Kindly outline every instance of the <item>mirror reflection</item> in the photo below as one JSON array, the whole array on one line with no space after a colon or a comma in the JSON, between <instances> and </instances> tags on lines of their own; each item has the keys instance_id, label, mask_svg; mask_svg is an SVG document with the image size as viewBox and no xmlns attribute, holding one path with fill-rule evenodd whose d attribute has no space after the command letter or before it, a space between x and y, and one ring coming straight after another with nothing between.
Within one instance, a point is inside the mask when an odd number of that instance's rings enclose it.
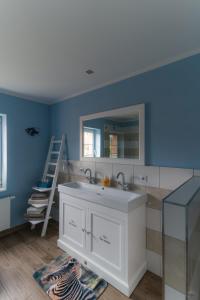
<instances>
[{"instance_id":1,"label":"mirror reflection","mask_svg":"<svg viewBox=\"0 0 200 300\"><path fill-rule=\"evenodd\" d=\"M139 113L135 112L134 114L123 116L106 117L95 119L87 120L83 121L83 124L82 128L83 132L83 145L82 149L83 153L83 157L92 158L118 158L135 159L139 159Z\"/></svg>"}]
</instances>

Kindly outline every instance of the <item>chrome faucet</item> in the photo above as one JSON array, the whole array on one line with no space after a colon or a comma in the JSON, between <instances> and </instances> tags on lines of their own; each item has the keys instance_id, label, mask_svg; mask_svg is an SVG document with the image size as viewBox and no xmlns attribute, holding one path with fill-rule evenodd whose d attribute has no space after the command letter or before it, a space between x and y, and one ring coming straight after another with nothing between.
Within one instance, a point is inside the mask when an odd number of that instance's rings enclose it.
<instances>
[{"instance_id":1,"label":"chrome faucet","mask_svg":"<svg viewBox=\"0 0 200 300\"><path fill-rule=\"evenodd\" d=\"M95 184L95 179L96 178L92 177L92 172L90 168L84 169L81 168L80 171L84 173L86 175L89 171L89 176L86 176L86 177L88 180L90 184Z\"/></svg>"},{"instance_id":2,"label":"chrome faucet","mask_svg":"<svg viewBox=\"0 0 200 300\"><path fill-rule=\"evenodd\" d=\"M118 185L120 185L123 190L126 191L128 190L128 184L125 183L125 176L123 172L119 172L116 177L117 177L118 180L119 176L123 177L122 178L122 184L119 180L118 183L117 181Z\"/></svg>"}]
</instances>

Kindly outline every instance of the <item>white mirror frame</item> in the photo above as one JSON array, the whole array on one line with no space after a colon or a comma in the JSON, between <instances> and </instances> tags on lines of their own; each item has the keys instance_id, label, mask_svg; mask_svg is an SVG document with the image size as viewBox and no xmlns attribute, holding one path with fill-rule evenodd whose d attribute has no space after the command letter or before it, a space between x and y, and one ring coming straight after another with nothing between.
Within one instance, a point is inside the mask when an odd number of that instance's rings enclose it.
<instances>
[{"instance_id":1,"label":"white mirror frame","mask_svg":"<svg viewBox=\"0 0 200 300\"><path fill-rule=\"evenodd\" d=\"M144 165L145 163L145 105L143 104L138 104L140 105L135 105L107 111L105 111L93 114L81 116L80 119L80 160L83 161L94 161L99 162L127 164ZM89 120L106 117L123 115L124 117L126 114L130 116L130 114L131 110L133 113L138 112L139 114L139 159L135 159L109 158L93 158L83 157L82 153L83 147L83 129L82 131L83 123L84 121Z\"/></svg>"}]
</instances>

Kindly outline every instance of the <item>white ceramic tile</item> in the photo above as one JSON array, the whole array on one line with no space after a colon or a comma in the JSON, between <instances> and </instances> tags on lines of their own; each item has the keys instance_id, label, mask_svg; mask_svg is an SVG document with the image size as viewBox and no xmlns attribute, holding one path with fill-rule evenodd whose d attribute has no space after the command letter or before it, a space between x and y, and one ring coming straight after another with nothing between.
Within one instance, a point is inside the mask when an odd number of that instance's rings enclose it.
<instances>
[{"instance_id":1,"label":"white ceramic tile","mask_svg":"<svg viewBox=\"0 0 200 300\"><path fill-rule=\"evenodd\" d=\"M126 183L133 183L133 167L132 165L116 164L114 162L113 167L113 177L116 181L117 180L116 175L117 177L118 172L123 172L125 175L125 179Z\"/></svg>"},{"instance_id":2,"label":"white ceramic tile","mask_svg":"<svg viewBox=\"0 0 200 300\"><path fill-rule=\"evenodd\" d=\"M172 190L176 189L178 187L193 176L193 170L191 169L173 168L169 168L161 167L160 170L160 188L162 188Z\"/></svg>"},{"instance_id":3,"label":"white ceramic tile","mask_svg":"<svg viewBox=\"0 0 200 300\"><path fill-rule=\"evenodd\" d=\"M165 235L184 241L186 240L186 217L185 208L180 206L173 205L171 204L165 203L164 206L164 231Z\"/></svg>"},{"instance_id":4,"label":"white ceramic tile","mask_svg":"<svg viewBox=\"0 0 200 300\"><path fill-rule=\"evenodd\" d=\"M157 275L162 277L162 259L161 255L158 254L149 250L147 250L147 269L151 272Z\"/></svg>"},{"instance_id":5,"label":"white ceramic tile","mask_svg":"<svg viewBox=\"0 0 200 300\"><path fill-rule=\"evenodd\" d=\"M95 162L85 161L80 161L80 168L83 168L84 170L88 168L90 168L92 172L92 175L94 178L95 174ZM83 171L82 174L83 176Z\"/></svg>"},{"instance_id":6,"label":"white ceramic tile","mask_svg":"<svg viewBox=\"0 0 200 300\"><path fill-rule=\"evenodd\" d=\"M96 178L99 179L101 179L105 177L106 176L110 177L111 179L112 177L112 164L110 163L97 163L96 161L95 168Z\"/></svg>"},{"instance_id":7,"label":"white ceramic tile","mask_svg":"<svg viewBox=\"0 0 200 300\"><path fill-rule=\"evenodd\" d=\"M193 198L192 202L193 202L188 208L188 237L189 241L191 237L196 231L196 234L198 234L197 228L199 228L200 223L200 213L199 196L199 191ZM197 248L195 249L198 249L198 245ZM199 243L198 239L197 240ZM198 223L199 225L197 225Z\"/></svg>"},{"instance_id":8,"label":"white ceramic tile","mask_svg":"<svg viewBox=\"0 0 200 300\"><path fill-rule=\"evenodd\" d=\"M154 187L159 187L159 167L147 166L134 166L134 184L151 186ZM143 176L144 180L142 178Z\"/></svg>"},{"instance_id":9,"label":"white ceramic tile","mask_svg":"<svg viewBox=\"0 0 200 300\"><path fill-rule=\"evenodd\" d=\"M200 176L200 170L198 169L194 169L194 176Z\"/></svg>"},{"instance_id":10,"label":"white ceramic tile","mask_svg":"<svg viewBox=\"0 0 200 300\"><path fill-rule=\"evenodd\" d=\"M168 300L186 300L186 295L185 295L181 293L175 289L170 287L167 285L165 285L164 297L166 297L163 299Z\"/></svg>"},{"instance_id":11,"label":"white ceramic tile","mask_svg":"<svg viewBox=\"0 0 200 300\"><path fill-rule=\"evenodd\" d=\"M161 213L161 211L159 210L154 209L150 208L147 208L147 228L161 232L162 230Z\"/></svg>"},{"instance_id":12,"label":"white ceramic tile","mask_svg":"<svg viewBox=\"0 0 200 300\"><path fill-rule=\"evenodd\" d=\"M60 167L59 171L64 173L68 173L67 174L71 171L70 170L71 165L69 161L65 160L61 160Z\"/></svg>"},{"instance_id":13,"label":"white ceramic tile","mask_svg":"<svg viewBox=\"0 0 200 300\"><path fill-rule=\"evenodd\" d=\"M71 160L70 162L69 160L69 171L71 175L81 175L80 166L81 168L80 161L75 161Z\"/></svg>"},{"instance_id":14,"label":"white ceramic tile","mask_svg":"<svg viewBox=\"0 0 200 300\"><path fill-rule=\"evenodd\" d=\"M160 268L161 273L159 274L161 274L160 277L163 277L163 259L161 255L161 261L160 259L161 263L161 270Z\"/></svg>"},{"instance_id":15,"label":"white ceramic tile","mask_svg":"<svg viewBox=\"0 0 200 300\"><path fill-rule=\"evenodd\" d=\"M95 162L85 161L70 161L69 164L69 171L71 175L80 175L84 176L84 172L82 171L81 170L81 169L85 169L90 168L92 172L92 176L95 176Z\"/></svg>"}]
</instances>

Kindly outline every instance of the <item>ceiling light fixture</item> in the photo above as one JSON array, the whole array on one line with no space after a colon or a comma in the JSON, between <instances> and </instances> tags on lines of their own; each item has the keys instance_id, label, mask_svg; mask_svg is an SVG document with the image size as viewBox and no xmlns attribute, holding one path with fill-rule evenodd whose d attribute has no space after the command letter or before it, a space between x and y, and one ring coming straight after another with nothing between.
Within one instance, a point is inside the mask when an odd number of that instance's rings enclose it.
<instances>
[{"instance_id":1,"label":"ceiling light fixture","mask_svg":"<svg viewBox=\"0 0 200 300\"><path fill-rule=\"evenodd\" d=\"M84 72L88 75L94 74L94 71L90 69L89 69Z\"/></svg>"}]
</instances>

